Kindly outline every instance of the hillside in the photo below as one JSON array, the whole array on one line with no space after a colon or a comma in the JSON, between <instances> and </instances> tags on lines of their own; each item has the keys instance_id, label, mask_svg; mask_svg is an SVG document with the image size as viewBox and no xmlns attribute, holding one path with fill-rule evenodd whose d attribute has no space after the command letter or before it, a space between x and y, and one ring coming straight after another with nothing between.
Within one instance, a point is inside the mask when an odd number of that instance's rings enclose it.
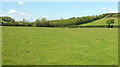
<instances>
[{"instance_id":1,"label":"hillside","mask_svg":"<svg viewBox=\"0 0 120 67\"><path fill-rule=\"evenodd\" d=\"M106 21L109 19L114 19L115 22L114 25L118 25L118 18L103 18L89 23L78 25L79 26L93 26L102 25L106 25Z\"/></svg>"}]
</instances>

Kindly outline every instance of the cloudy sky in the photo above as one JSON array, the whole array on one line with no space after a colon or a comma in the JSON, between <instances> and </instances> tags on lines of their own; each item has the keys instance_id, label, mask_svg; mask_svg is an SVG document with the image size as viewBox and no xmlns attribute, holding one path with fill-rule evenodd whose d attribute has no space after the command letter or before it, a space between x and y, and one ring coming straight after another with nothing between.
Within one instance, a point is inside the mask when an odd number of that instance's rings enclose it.
<instances>
[{"instance_id":1,"label":"cloudy sky","mask_svg":"<svg viewBox=\"0 0 120 67\"><path fill-rule=\"evenodd\" d=\"M117 13L118 11L118 3L116 2L3 2L2 5L2 16L9 16L15 19L16 20L22 20L20 19L24 18L30 21L34 21L36 19L40 19L44 17L50 20L58 19L63 18L68 19L66 18L75 17L79 17L91 15L97 15L105 13Z\"/></svg>"}]
</instances>

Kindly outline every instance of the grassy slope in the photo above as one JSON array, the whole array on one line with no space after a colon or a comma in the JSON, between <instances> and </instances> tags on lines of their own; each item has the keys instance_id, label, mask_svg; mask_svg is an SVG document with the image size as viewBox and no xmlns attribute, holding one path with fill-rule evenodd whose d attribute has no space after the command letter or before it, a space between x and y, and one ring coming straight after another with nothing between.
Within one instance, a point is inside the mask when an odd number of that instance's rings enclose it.
<instances>
[{"instance_id":1,"label":"grassy slope","mask_svg":"<svg viewBox=\"0 0 120 67\"><path fill-rule=\"evenodd\" d=\"M102 19L101 19L88 23L80 25L78 26L88 26L101 25L106 25L106 21L109 19L114 19L115 21L114 25L118 25L118 18L104 18Z\"/></svg>"},{"instance_id":2,"label":"grassy slope","mask_svg":"<svg viewBox=\"0 0 120 67\"><path fill-rule=\"evenodd\" d=\"M2 31L3 37L3 59L3 65L34 65L32 64L39 65L93 65L97 64L100 65L110 65L117 64L118 58L118 48L118 37L117 28L110 29L106 28L94 28L96 29L88 28L79 28L81 29L75 28L42 28L24 27L3 27L3 33Z\"/></svg>"}]
</instances>

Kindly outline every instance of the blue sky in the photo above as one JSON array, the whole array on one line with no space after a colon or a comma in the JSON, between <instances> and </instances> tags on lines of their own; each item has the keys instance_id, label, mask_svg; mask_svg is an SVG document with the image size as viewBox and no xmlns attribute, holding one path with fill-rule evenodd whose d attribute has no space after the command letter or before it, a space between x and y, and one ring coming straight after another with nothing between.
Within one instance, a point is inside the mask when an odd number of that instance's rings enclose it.
<instances>
[{"instance_id":1,"label":"blue sky","mask_svg":"<svg viewBox=\"0 0 120 67\"><path fill-rule=\"evenodd\" d=\"M16 2L20 1L25 2L118 2L120 0L0 0L3 2Z\"/></svg>"},{"instance_id":2,"label":"blue sky","mask_svg":"<svg viewBox=\"0 0 120 67\"><path fill-rule=\"evenodd\" d=\"M97 15L105 13L112 13L116 12L114 13L118 12L118 2L3 2L2 5L2 16L7 16L5 15L12 17L16 20L22 20L20 19L24 18L30 21L34 21L36 19L40 19L44 17L48 19L49 20L53 20L62 18L66 19L72 17L79 17L91 15Z\"/></svg>"}]
</instances>

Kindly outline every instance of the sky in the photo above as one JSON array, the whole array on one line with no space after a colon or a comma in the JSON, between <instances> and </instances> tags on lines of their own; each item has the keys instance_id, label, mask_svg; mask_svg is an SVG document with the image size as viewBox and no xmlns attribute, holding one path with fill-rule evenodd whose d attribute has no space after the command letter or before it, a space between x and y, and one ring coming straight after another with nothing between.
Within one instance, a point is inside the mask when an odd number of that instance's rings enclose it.
<instances>
[{"instance_id":1,"label":"sky","mask_svg":"<svg viewBox=\"0 0 120 67\"><path fill-rule=\"evenodd\" d=\"M120 0L0 0L3 2L16 2L20 1L25 2L118 2Z\"/></svg>"},{"instance_id":2,"label":"sky","mask_svg":"<svg viewBox=\"0 0 120 67\"><path fill-rule=\"evenodd\" d=\"M24 18L29 21L32 22L36 20L36 19L47 18L49 20L61 19L62 18L67 19L71 17L79 17L86 16L90 15L90 16L94 15L98 15L106 13L117 13L118 11L118 2L2 2L2 14L0 15L5 16L9 16L15 19L16 20L22 20Z\"/></svg>"}]
</instances>

